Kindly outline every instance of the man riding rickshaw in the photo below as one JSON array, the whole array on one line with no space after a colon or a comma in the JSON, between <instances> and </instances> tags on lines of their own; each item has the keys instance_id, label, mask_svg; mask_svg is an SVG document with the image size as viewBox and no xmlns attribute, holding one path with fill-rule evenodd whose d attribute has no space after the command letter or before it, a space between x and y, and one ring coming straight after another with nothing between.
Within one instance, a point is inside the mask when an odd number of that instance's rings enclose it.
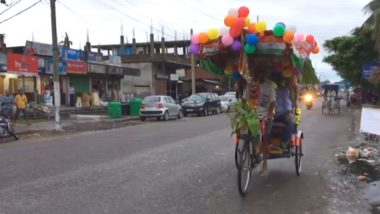
<instances>
[{"instance_id":1,"label":"man riding rickshaw","mask_svg":"<svg viewBox=\"0 0 380 214\"><path fill-rule=\"evenodd\" d=\"M278 23L271 29L267 29L266 23L262 21L251 23L248 17L249 9L243 6L239 8L237 14L228 14L223 22L230 28L226 32L221 34L215 29L193 35L190 53L199 57L201 67L217 75L227 75L232 77L236 83L237 95L241 99L235 104L231 119L232 131L236 139L235 160L238 171L239 192L243 195L246 193L253 168L262 164L260 172L264 174L267 169L267 159L295 157L296 174L299 175L301 171L302 145L303 132L297 129L294 124L300 125L300 108L297 108L297 82L302 79L303 74L306 80L308 75L306 71L311 64L309 58L310 53L319 53L319 46L312 35L304 36L295 32L294 28L287 26L283 23Z\"/></svg>"}]
</instances>

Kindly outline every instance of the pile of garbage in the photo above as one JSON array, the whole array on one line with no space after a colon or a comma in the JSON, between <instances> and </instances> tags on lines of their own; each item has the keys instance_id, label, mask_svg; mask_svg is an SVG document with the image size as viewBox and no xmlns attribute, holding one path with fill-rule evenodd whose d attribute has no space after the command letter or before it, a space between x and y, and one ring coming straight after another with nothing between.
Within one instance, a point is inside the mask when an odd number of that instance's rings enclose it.
<instances>
[{"instance_id":1,"label":"pile of garbage","mask_svg":"<svg viewBox=\"0 0 380 214\"><path fill-rule=\"evenodd\" d=\"M356 175L358 180L364 182L370 182L380 180L380 145L376 144L370 145L367 143L363 143L355 147L348 147L345 152L336 155L339 162L344 163L342 164L347 164L347 168L352 174Z\"/></svg>"}]
</instances>

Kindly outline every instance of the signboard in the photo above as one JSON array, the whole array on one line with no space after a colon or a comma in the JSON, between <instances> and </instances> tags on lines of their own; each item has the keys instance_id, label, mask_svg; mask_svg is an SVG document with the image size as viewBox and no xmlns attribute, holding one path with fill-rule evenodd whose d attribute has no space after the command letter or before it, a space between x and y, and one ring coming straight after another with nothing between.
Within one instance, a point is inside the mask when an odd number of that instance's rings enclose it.
<instances>
[{"instance_id":1,"label":"signboard","mask_svg":"<svg viewBox=\"0 0 380 214\"><path fill-rule=\"evenodd\" d=\"M86 63L82 61L66 61L66 72L69 74L80 74L84 75L87 74L88 68L87 63Z\"/></svg>"},{"instance_id":2,"label":"signboard","mask_svg":"<svg viewBox=\"0 0 380 214\"><path fill-rule=\"evenodd\" d=\"M185 75L185 69L177 69L176 72L177 75L178 73L179 78L184 77L185 77L186 73Z\"/></svg>"},{"instance_id":3,"label":"signboard","mask_svg":"<svg viewBox=\"0 0 380 214\"><path fill-rule=\"evenodd\" d=\"M156 75L156 79L160 79L165 80L169 79L169 76L165 74L157 73L156 73L155 77Z\"/></svg>"},{"instance_id":4,"label":"signboard","mask_svg":"<svg viewBox=\"0 0 380 214\"><path fill-rule=\"evenodd\" d=\"M101 53L93 52L89 52L87 55L87 61L99 62L102 61L102 55Z\"/></svg>"},{"instance_id":5,"label":"signboard","mask_svg":"<svg viewBox=\"0 0 380 214\"><path fill-rule=\"evenodd\" d=\"M59 72L59 75L66 75L66 71L67 63L65 62L59 62L58 68ZM48 61L48 65L46 70L45 73L48 74L53 74L53 63L52 61Z\"/></svg>"},{"instance_id":6,"label":"signboard","mask_svg":"<svg viewBox=\"0 0 380 214\"><path fill-rule=\"evenodd\" d=\"M0 51L0 71L6 71L7 69L6 64L7 66L7 57L5 53L1 53Z\"/></svg>"},{"instance_id":7,"label":"signboard","mask_svg":"<svg viewBox=\"0 0 380 214\"><path fill-rule=\"evenodd\" d=\"M80 59L81 55L81 51L79 50L64 48L62 48L62 55L61 55L63 59L68 60L70 60L75 61Z\"/></svg>"},{"instance_id":8,"label":"signboard","mask_svg":"<svg viewBox=\"0 0 380 214\"><path fill-rule=\"evenodd\" d=\"M121 65L121 57L119 56L109 56L109 63L117 65Z\"/></svg>"},{"instance_id":9,"label":"signboard","mask_svg":"<svg viewBox=\"0 0 380 214\"><path fill-rule=\"evenodd\" d=\"M370 62L372 63L367 63L363 65L362 76L363 79L367 79L368 80L372 75L374 69L379 69L380 67L380 62Z\"/></svg>"},{"instance_id":10,"label":"signboard","mask_svg":"<svg viewBox=\"0 0 380 214\"><path fill-rule=\"evenodd\" d=\"M24 55L35 55L48 56L52 56L53 54L52 49L52 45L48 44L40 43L29 41L27 41L25 47Z\"/></svg>"},{"instance_id":11,"label":"signboard","mask_svg":"<svg viewBox=\"0 0 380 214\"><path fill-rule=\"evenodd\" d=\"M360 131L363 132L378 135L380 135L380 123L377 121L380 121L380 110L379 108L363 107L362 110L361 116Z\"/></svg>"},{"instance_id":12,"label":"signboard","mask_svg":"<svg viewBox=\"0 0 380 214\"><path fill-rule=\"evenodd\" d=\"M24 55L11 53L8 53L7 58L7 70L10 72L16 72L32 74L37 74L39 69L38 58L36 57Z\"/></svg>"},{"instance_id":13,"label":"signboard","mask_svg":"<svg viewBox=\"0 0 380 214\"><path fill-rule=\"evenodd\" d=\"M177 74L170 74L170 80L173 81L178 81L179 79L179 75Z\"/></svg>"},{"instance_id":14,"label":"signboard","mask_svg":"<svg viewBox=\"0 0 380 214\"><path fill-rule=\"evenodd\" d=\"M91 73L100 73L105 74L106 72L106 67L105 65L97 64L88 64L88 72Z\"/></svg>"}]
</instances>

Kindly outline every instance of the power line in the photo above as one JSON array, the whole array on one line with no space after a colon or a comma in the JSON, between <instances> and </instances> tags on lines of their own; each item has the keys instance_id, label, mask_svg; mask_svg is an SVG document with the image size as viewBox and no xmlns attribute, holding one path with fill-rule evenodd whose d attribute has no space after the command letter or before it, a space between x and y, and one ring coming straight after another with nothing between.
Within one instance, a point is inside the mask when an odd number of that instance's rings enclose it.
<instances>
[{"instance_id":1,"label":"power line","mask_svg":"<svg viewBox=\"0 0 380 214\"><path fill-rule=\"evenodd\" d=\"M89 23L89 21L81 16L76 12L66 5L60 1L58 0L57 2L60 4L75 15L79 18L86 22L86 23L90 24L92 23Z\"/></svg>"},{"instance_id":2,"label":"power line","mask_svg":"<svg viewBox=\"0 0 380 214\"><path fill-rule=\"evenodd\" d=\"M0 24L1 24L21 14L25 12L33 7L42 1L43 0L40 0L36 2L30 6L21 11L10 17L0 22Z\"/></svg>"},{"instance_id":3,"label":"power line","mask_svg":"<svg viewBox=\"0 0 380 214\"><path fill-rule=\"evenodd\" d=\"M19 0L14 3L10 5L8 5L10 6L1 12L0 13L1 16L3 14L14 6L18 4L18 3L22 1L23 0Z\"/></svg>"}]
</instances>

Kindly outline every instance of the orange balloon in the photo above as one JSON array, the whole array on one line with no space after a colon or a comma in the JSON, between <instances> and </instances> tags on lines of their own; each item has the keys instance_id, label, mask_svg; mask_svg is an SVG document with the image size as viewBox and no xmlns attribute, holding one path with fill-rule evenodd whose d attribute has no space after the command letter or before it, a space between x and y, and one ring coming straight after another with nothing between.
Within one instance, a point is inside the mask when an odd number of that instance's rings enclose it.
<instances>
[{"instance_id":1,"label":"orange balloon","mask_svg":"<svg viewBox=\"0 0 380 214\"><path fill-rule=\"evenodd\" d=\"M235 23L237 19L237 17L232 15L229 15L225 17L224 21L225 25L230 27L234 26Z\"/></svg>"},{"instance_id":2,"label":"orange balloon","mask_svg":"<svg viewBox=\"0 0 380 214\"><path fill-rule=\"evenodd\" d=\"M250 23L248 26L248 32L251 33L257 33L256 28L256 23Z\"/></svg>"},{"instance_id":3,"label":"orange balloon","mask_svg":"<svg viewBox=\"0 0 380 214\"><path fill-rule=\"evenodd\" d=\"M319 46L315 46L312 50L311 52L314 54L318 54L320 51L320 50Z\"/></svg>"},{"instance_id":4,"label":"orange balloon","mask_svg":"<svg viewBox=\"0 0 380 214\"><path fill-rule=\"evenodd\" d=\"M202 32L202 33L199 34L198 39L201 44L207 43L209 39L209 37L207 33Z\"/></svg>"},{"instance_id":5,"label":"orange balloon","mask_svg":"<svg viewBox=\"0 0 380 214\"><path fill-rule=\"evenodd\" d=\"M295 36L294 32L288 31L286 32L285 33L283 37L283 39L285 42L290 44L293 40L294 38L294 34Z\"/></svg>"}]
</instances>

